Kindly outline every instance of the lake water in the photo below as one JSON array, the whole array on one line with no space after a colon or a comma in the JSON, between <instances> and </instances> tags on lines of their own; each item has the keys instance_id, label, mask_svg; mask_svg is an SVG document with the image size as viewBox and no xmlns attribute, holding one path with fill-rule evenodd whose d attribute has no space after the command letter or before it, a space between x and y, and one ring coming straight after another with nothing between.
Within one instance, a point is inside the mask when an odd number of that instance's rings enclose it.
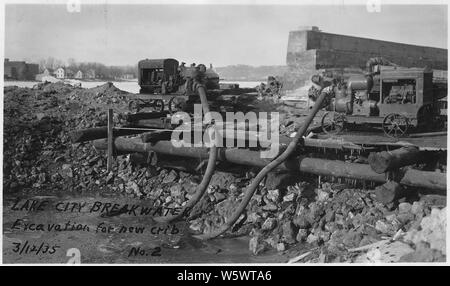
<instances>
[{"instance_id":1,"label":"lake water","mask_svg":"<svg viewBox=\"0 0 450 286\"><path fill-rule=\"evenodd\" d=\"M137 81L111 81L115 86L120 89L132 93L139 93L139 86ZM3 86L11 86L26 87L31 88L39 82L35 81L5 81ZM221 81L221 83L238 83L240 87L245 88L253 88L260 84L260 82L252 81ZM91 88L105 84L108 81L94 81L96 82L88 81L81 81L81 86L84 88Z\"/></svg>"}]
</instances>

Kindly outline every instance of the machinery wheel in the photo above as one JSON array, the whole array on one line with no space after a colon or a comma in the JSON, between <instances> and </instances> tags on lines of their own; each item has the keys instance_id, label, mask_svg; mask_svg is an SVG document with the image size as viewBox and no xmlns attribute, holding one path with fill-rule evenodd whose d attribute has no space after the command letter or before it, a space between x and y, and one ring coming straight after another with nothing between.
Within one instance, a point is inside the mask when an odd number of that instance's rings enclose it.
<instances>
[{"instance_id":1,"label":"machinery wheel","mask_svg":"<svg viewBox=\"0 0 450 286\"><path fill-rule=\"evenodd\" d=\"M408 118L403 115L394 113L391 113L384 118L382 125L383 130L386 135L390 137L397 138L406 135L408 130L409 126Z\"/></svg>"},{"instance_id":2,"label":"machinery wheel","mask_svg":"<svg viewBox=\"0 0 450 286\"><path fill-rule=\"evenodd\" d=\"M429 105L425 105L420 108L417 115L417 121L418 127L426 132L429 132L435 130L439 130L440 126L436 119L436 115L438 112L430 103Z\"/></svg>"},{"instance_id":3,"label":"machinery wheel","mask_svg":"<svg viewBox=\"0 0 450 286\"><path fill-rule=\"evenodd\" d=\"M156 110L156 111L160 112L164 111L164 101L161 99L156 99L155 101L154 99L153 106Z\"/></svg>"},{"instance_id":4,"label":"machinery wheel","mask_svg":"<svg viewBox=\"0 0 450 286\"><path fill-rule=\"evenodd\" d=\"M171 114L175 113L179 111L183 110L184 104L185 106L185 101L182 99L175 97L173 97L169 100L168 105L168 109L170 113Z\"/></svg>"},{"instance_id":5,"label":"machinery wheel","mask_svg":"<svg viewBox=\"0 0 450 286\"><path fill-rule=\"evenodd\" d=\"M345 121L345 115L340 113L334 112L326 112L323 116L321 122L321 126L323 131L327 134L337 134L343 130L344 129Z\"/></svg>"},{"instance_id":6,"label":"machinery wheel","mask_svg":"<svg viewBox=\"0 0 450 286\"><path fill-rule=\"evenodd\" d=\"M140 103L138 102L139 101L133 100L129 102L129 109L131 112L136 113L140 111Z\"/></svg>"},{"instance_id":7,"label":"machinery wheel","mask_svg":"<svg viewBox=\"0 0 450 286\"><path fill-rule=\"evenodd\" d=\"M176 97L173 97L169 100L168 105L168 109L170 114L172 114L178 111L177 108L177 104Z\"/></svg>"}]
</instances>

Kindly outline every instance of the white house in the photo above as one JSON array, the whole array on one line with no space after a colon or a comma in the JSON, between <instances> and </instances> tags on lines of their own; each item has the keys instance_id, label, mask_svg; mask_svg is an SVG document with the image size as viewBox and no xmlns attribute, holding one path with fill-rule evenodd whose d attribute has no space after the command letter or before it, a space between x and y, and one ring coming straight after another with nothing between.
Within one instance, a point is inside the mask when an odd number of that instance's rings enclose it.
<instances>
[{"instance_id":1,"label":"white house","mask_svg":"<svg viewBox=\"0 0 450 286\"><path fill-rule=\"evenodd\" d=\"M46 76L51 76L53 73L54 75L54 73L53 69L47 68L45 68L43 72L43 75Z\"/></svg>"},{"instance_id":2,"label":"white house","mask_svg":"<svg viewBox=\"0 0 450 286\"><path fill-rule=\"evenodd\" d=\"M78 79L82 79L83 77L83 72L80 70L78 70L75 75L74 78Z\"/></svg>"},{"instance_id":3,"label":"white house","mask_svg":"<svg viewBox=\"0 0 450 286\"><path fill-rule=\"evenodd\" d=\"M64 79L65 77L65 72L63 68L61 67L57 69L56 69L55 73L55 77L59 79Z\"/></svg>"},{"instance_id":4,"label":"white house","mask_svg":"<svg viewBox=\"0 0 450 286\"><path fill-rule=\"evenodd\" d=\"M53 70L49 68L45 68L42 73L36 75L35 78L36 81L41 81L44 80L42 79L46 77L53 76L51 75L55 73L54 72Z\"/></svg>"},{"instance_id":5,"label":"white house","mask_svg":"<svg viewBox=\"0 0 450 286\"><path fill-rule=\"evenodd\" d=\"M134 75L132 74L124 74L122 77L122 79L133 79L134 77Z\"/></svg>"}]
</instances>

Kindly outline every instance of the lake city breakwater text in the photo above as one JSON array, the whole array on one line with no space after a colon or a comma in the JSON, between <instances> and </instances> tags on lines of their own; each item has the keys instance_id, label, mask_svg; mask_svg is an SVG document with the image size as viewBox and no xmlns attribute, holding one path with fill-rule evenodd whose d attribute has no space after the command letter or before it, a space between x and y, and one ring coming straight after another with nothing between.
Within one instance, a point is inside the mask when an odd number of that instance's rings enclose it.
<instances>
[{"instance_id":1,"label":"lake city breakwater text","mask_svg":"<svg viewBox=\"0 0 450 286\"><path fill-rule=\"evenodd\" d=\"M162 216L175 215L179 214L181 208L169 208L161 206L146 206L139 204L129 204L127 203L123 204L107 202L97 201L90 203L83 201L80 202L76 201L55 202L51 200L17 199L12 206L10 210L17 211L22 211L35 212L49 210L53 210L60 213L68 212L71 213L85 213L114 214L126 214L132 216Z\"/></svg>"},{"instance_id":2,"label":"lake city breakwater text","mask_svg":"<svg viewBox=\"0 0 450 286\"><path fill-rule=\"evenodd\" d=\"M95 201L91 202L81 201L67 201L57 202L50 200L22 199L17 199L11 207L11 210L19 212L21 211L30 212L50 211L60 213L72 213L88 215L89 214L100 215L101 217L126 214L132 216L158 216L175 215L179 213L179 208L170 208L146 206L138 204L122 204L109 202ZM16 218L11 225L11 230L20 231L64 232L75 231L96 233L143 234L168 236L181 234L184 226L177 224L161 224L153 225L131 224L114 224L103 221L95 224L90 224L79 222L72 220L66 220L62 222L49 221L43 222L37 221L33 221L23 218Z\"/></svg>"}]
</instances>

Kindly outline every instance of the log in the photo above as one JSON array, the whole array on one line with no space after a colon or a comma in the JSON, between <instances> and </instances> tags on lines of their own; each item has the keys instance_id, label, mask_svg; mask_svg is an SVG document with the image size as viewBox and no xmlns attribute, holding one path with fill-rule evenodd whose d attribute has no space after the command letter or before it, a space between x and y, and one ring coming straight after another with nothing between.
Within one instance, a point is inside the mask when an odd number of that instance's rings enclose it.
<instances>
[{"instance_id":1,"label":"log","mask_svg":"<svg viewBox=\"0 0 450 286\"><path fill-rule=\"evenodd\" d=\"M342 161L338 161L314 158L304 158L300 160L300 171L320 175L358 179L382 183L386 182L385 174L379 174L373 171L370 166L366 164L348 163ZM442 191L446 192L446 174L437 172L423 171L411 169L406 169L403 174L399 174L398 181L400 184L410 186L430 189Z\"/></svg>"},{"instance_id":2,"label":"log","mask_svg":"<svg viewBox=\"0 0 450 286\"><path fill-rule=\"evenodd\" d=\"M385 172L397 169L401 167L415 164L424 162L426 158L425 153L420 151L418 147L414 146L410 146L404 147L391 151L373 152L369 154L368 161L372 169L373 170L378 173L385 173Z\"/></svg>"},{"instance_id":3,"label":"log","mask_svg":"<svg viewBox=\"0 0 450 286\"><path fill-rule=\"evenodd\" d=\"M342 149L364 150L361 146L344 141L327 139L322 139L304 138L304 145L308 147L326 148L339 149L344 150ZM73 131L69 133L72 143L77 143L96 140L99 139L107 138L107 126L99 127ZM250 131L244 131L238 129L234 131L236 135L245 137L245 146L250 146L252 147L259 146L260 143L264 143L263 146L272 145L272 142L262 141L262 139L258 137L258 134ZM149 120L142 119L138 120L132 125L124 126L124 128L129 127L139 128L162 129L168 126L159 119L154 118ZM148 130L136 130L114 129L113 133L115 137L133 135L144 133L148 134ZM280 135L279 140L281 146L288 144L292 139L286 136ZM218 128L219 135L226 138L227 130ZM144 142L151 142L144 138L149 138L150 137L143 137L143 141ZM145 135L151 137L154 135ZM146 114L153 114L151 113L143 113Z\"/></svg>"},{"instance_id":4,"label":"log","mask_svg":"<svg viewBox=\"0 0 450 286\"><path fill-rule=\"evenodd\" d=\"M167 123L166 118L155 118L153 119L142 119L134 121L132 125L134 127L140 127L152 129L171 129L170 120Z\"/></svg>"},{"instance_id":5,"label":"log","mask_svg":"<svg viewBox=\"0 0 450 286\"><path fill-rule=\"evenodd\" d=\"M343 150L357 150L362 151L369 148L364 148L358 145L346 141L331 139L325 139L303 138L303 144L305 147L324 148ZM263 139L258 132L250 131L234 130L235 137L241 136L237 138L245 138L249 145L247 146L258 146L262 143L263 146L269 146L274 144L270 138L268 138L268 141ZM283 135L279 135L278 139L279 145L287 145L293 139ZM221 136L225 138L229 129L219 129L218 131Z\"/></svg>"},{"instance_id":6,"label":"log","mask_svg":"<svg viewBox=\"0 0 450 286\"><path fill-rule=\"evenodd\" d=\"M364 148L361 146L347 141L332 139L323 139L305 138L304 141L304 146L308 147L325 148L342 150L346 149L351 150L357 150L361 151L370 149L366 147Z\"/></svg>"},{"instance_id":7,"label":"log","mask_svg":"<svg viewBox=\"0 0 450 286\"><path fill-rule=\"evenodd\" d=\"M175 147L171 141L160 141L153 143L142 143L141 138L119 138L115 138L115 144L116 150L130 153L137 152L146 152L153 151L159 154L179 156L199 159L200 160L206 160L209 156L209 150L205 147ZM220 161L225 161L240 164L259 167L264 166L270 162L270 160L260 158L260 153L256 151L251 151L243 149L222 149L218 155ZM107 141L104 139L94 140L94 147L99 150L107 150Z\"/></svg>"},{"instance_id":8,"label":"log","mask_svg":"<svg viewBox=\"0 0 450 286\"><path fill-rule=\"evenodd\" d=\"M297 171L319 175L365 180L382 183L386 182L385 175L374 172L368 164L347 163L342 161L302 157L297 158L290 158L278 166L278 169L282 170ZM142 143L141 138L119 138L115 138L115 147L117 151L134 152L147 152L152 151L163 154L193 158L202 159L207 159L209 153L207 147L176 147L169 141L159 141L155 143ZM446 173L441 173L424 171L409 169L398 177L398 182L403 185L431 189L446 192ZM260 152L234 148L223 148L219 151L218 160L249 166L262 167L266 166L271 160L260 157ZM103 139L94 141L94 145L96 149L103 150L107 150L107 141Z\"/></svg>"},{"instance_id":9,"label":"log","mask_svg":"<svg viewBox=\"0 0 450 286\"><path fill-rule=\"evenodd\" d=\"M409 135L410 138L424 137L441 136L447 135L447 131L441 131L437 132L433 132L419 133L414 133Z\"/></svg>"},{"instance_id":10,"label":"log","mask_svg":"<svg viewBox=\"0 0 450 286\"><path fill-rule=\"evenodd\" d=\"M107 138L108 132L108 126L101 126L103 127L98 127L78 130L70 132L69 135L72 143L78 143L100 139ZM139 134L148 131L146 130L134 130L118 129L114 129L113 132L114 137L132 135Z\"/></svg>"},{"instance_id":11,"label":"log","mask_svg":"<svg viewBox=\"0 0 450 286\"><path fill-rule=\"evenodd\" d=\"M321 148L325 148L343 150L357 150L361 151L366 150L371 148L364 148L360 146L347 141L328 139L322 139L304 138L303 145L307 147ZM250 131L246 131L237 129L231 131L234 132L234 138L236 144L236 138L241 138L245 140L245 146L238 146L241 147L256 147L261 145L265 147L272 146L275 144L270 139L268 140L263 139L258 132ZM226 128L222 130L219 126L217 129L219 137L217 137L223 139L223 147L226 147L226 142L227 134L229 134L230 130ZM279 135L278 139L280 147L287 145L293 139L283 135ZM191 138L194 138L192 134ZM148 141L142 141L145 142L150 142Z\"/></svg>"}]
</instances>

